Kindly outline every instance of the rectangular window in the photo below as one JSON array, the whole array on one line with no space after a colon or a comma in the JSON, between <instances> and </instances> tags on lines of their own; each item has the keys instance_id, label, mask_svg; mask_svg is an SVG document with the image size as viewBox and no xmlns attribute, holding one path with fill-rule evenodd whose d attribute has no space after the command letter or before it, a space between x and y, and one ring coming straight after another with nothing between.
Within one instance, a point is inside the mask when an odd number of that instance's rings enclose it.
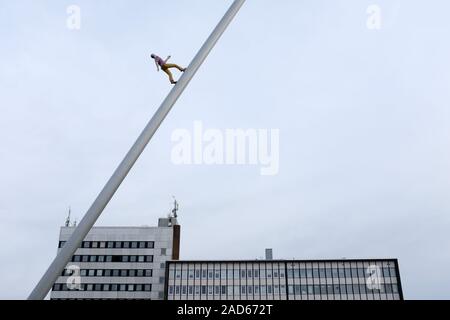
<instances>
[{"instance_id":1,"label":"rectangular window","mask_svg":"<svg viewBox=\"0 0 450 320\"><path fill-rule=\"evenodd\" d=\"M193 295L193 287L194 286L190 285L188 287L188 295Z\"/></svg>"},{"instance_id":2,"label":"rectangular window","mask_svg":"<svg viewBox=\"0 0 450 320\"><path fill-rule=\"evenodd\" d=\"M152 241L148 241L147 244L147 248L153 249L154 247L154 242Z\"/></svg>"},{"instance_id":3,"label":"rectangular window","mask_svg":"<svg viewBox=\"0 0 450 320\"><path fill-rule=\"evenodd\" d=\"M142 290L143 292L143 285L141 284L136 284L135 287L135 291L141 292Z\"/></svg>"},{"instance_id":4,"label":"rectangular window","mask_svg":"<svg viewBox=\"0 0 450 320\"><path fill-rule=\"evenodd\" d=\"M153 262L153 255L146 255L148 256L144 256L146 257L145 262Z\"/></svg>"},{"instance_id":5,"label":"rectangular window","mask_svg":"<svg viewBox=\"0 0 450 320\"><path fill-rule=\"evenodd\" d=\"M81 271L80 269L80 276L83 276L81 277L86 276L87 276L87 270L86 269L82 269Z\"/></svg>"},{"instance_id":6,"label":"rectangular window","mask_svg":"<svg viewBox=\"0 0 450 320\"><path fill-rule=\"evenodd\" d=\"M88 262L97 262L97 256L93 255L89 257L91 258L89 259L90 261Z\"/></svg>"},{"instance_id":7,"label":"rectangular window","mask_svg":"<svg viewBox=\"0 0 450 320\"><path fill-rule=\"evenodd\" d=\"M113 256L112 257L112 262L122 262L122 256L115 255Z\"/></svg>"},{"instance_id":8,"label":"rectangular window","mask_svg":"<svg viewBox=\"0 0 450 320\"><path fill-rule=\"evenodd\" d=\"M215 295L220 295L220 286L215 286Z\"/></svg>"},{"instance_id":9,"label":"rectangular window","mask_svg":"<svg viewBox=\"0 0 450 320\"><path fill-rule=\"evenodd\" d=\"M114 292L118 291L118 285L116 284L111 284L111 291L115 291Z\"/></svg>"},{"instance_id":10,"label":"rectangular window","mask_svg":"<svg viewBox=\"0 0 450 320\"><path fill-rule=\"evenodd\" d=\"M136 275L136 270L134 269L130 269L129 272L129 277L135 277Z\"/></svg>"},{"instance_id":11,"label":"rectangular window","mask_svg":"<svg viewBox=\"0 0 450 320\"><path fill-rule=\"evenodd\" d=\"M314 294L316 295L320 295L320 287L321 286L317 285L312 286L314 287Z\"/></svg>"},{"instance_id":12,"label":"rectangular window","mask_svg":"<svg viewBox=\"0 0 450 320\"><path fill-rule=\"evenodd\" d=\"M351 273L351 269L349 268L345 268L345 276L346 278L350 278L352 277Z\"/></svg>"},{"instance_id":13,"label":"rectangular window","mask_svg":"<svg viewBox=\"0 0 450 320\"><path fill-rule=\"evenodd\" d=\"M208 287L208 293L209 295L213 295L213 286L211 285L209 286Z\"/></svg>"},{"instance_id":14,"label":"rectangular window","mask_svg":"<svg viewBox=\"0 0 450 320\"><path fill-rule=\"evenodd\" d=\"M102 269L98 269L97 271L96 269L96 276L98 277L102 277L103 275L103 270Z\"/></svg>"},{"instance_id":15,"label":"rectangular window","mask_svg":"<svg viewBox=\"0 0 450 320\"><path fill-rule=\"evenodd\" d=\"M103 241L101 242L99 242L99 247L101 248L105 248L106 247L106 243Z\"/></svg>"},{"instance_id":16,"label":"rectangular window","mask_svg":"<svg viewBox=\"0 0 450 320\"><path fill-rule=\"evenodd\" d=\"M95 241L93 243L92 241L91 248L98 248L98 243L99 242Z\"/></svg>"},{"instance_id":17,"label":"rectangular window","mask_svg":"<svg viewBox=\"0 0 450 320\"><path fill-rule=\"evenodd\" d=\"M126 241L122 243L122 248L124 248L128 249L130 246L130 242Z\"/></svg>"},{"instance_id":18,"label":"rectangular window","mask_svg":"<svg viewBox=\"0 0 450 320\"><path fill-rule=\"evenodd\" d=\"M201 286L197 285L195 287L195 295L200 295L200 287Z\"/></svg>"},{"instance_id":19,"label":"rectangular window","mask_svg":"<svg viewBox=\"0 0 450 320\"><path fill-rule=\"evenodd\" d=\"M325 279L326 278L325 269L321 268L319 270L319 276L321 279Z\"/></svg>"},{"instance_id":20,"label":"rectangular window","mask_svg":"<svg viewBox=\"0 0 450 320\"><path fill-rule=\"evenodd\" d=\"M112 262L112 256L110 255L106 256L105 257L106 262Z\"/></svg>"},{"instance_id":21,"label":"rectangular window","mask_svg":"<svg viewBox=\"0 0 450 320\"><path fill-rule=\"evenodd\" d=\"M327 293L328 295L332 295L333 293L333 286L331 285L327 285Z\"/></svg>"},{"instance_id":22,"label":"rectangular window","mask_svg":"<svg viewBox=\"0 0 450 320\"><path fill-rule=\"evenodd\" d=\"M366 294L366 285L361 284L360 286L359 284L359 290L360 294Z\"/></svg>"},{"instance_id":23,"label":"rectangular window","mask_svg":"<svg viewBox=\"0 0 450 320\"><path fill-rule=\"evenodd\" d=\"M93 291L93 284L87 284L86 287L86 291Z\"/></svg>"},{"instance_id":24,"label":"rectangular window","mask_svg":"<svg viewBox=\"0 0 450 320\"><path fill-rule=\"evenodd\" d=\"M118 241L116 241L115 244L115 248L122 248L122 242Z\"/></svg>"},{"instance_id":25,"label":"rectangular window","mask_svg":"<svg viewBox=\"0 0 450 320\"><path fill-rule=\"evenodd\" d=\"M123 269L125 270L120 270L120 276L123 277L127 277L127 270Z\"/></svg>"},{"instance_id":26,"label":"rectangular window","mask_svg":"<svg viewBox=\"0 0 450 320\"><path fill-rule=\"evenodd\" d=\"M131 248L134 249L138 248L138 242L134 241L132 242L131 243Z\"/></svg>"},{"instance_id":27,"label":"rectangular window","mask_svg":"<svg viewBox=\"0 0 450 320\"><path fill-rule=\"evenodd\" d=\"M390 277L392 278L396 278L397 276L396 269L392 267L389 269Z\"/></svg>"},{"instance_id":28,"label":"rectangular window","mask_svg":"<svg viewBox=\"0 0 450 320\"><path fill-rule=\"evenodd\" d=\"M347 290L347 294L353 294L353 289L352 285L348 284L346 287Z\"/></svg>"},{"instance_id":29,"label":"rectangular window","mask_svg":"<svg viewBox=\"0 0 450 320\"><path fill-rule=\"evenodd\" d=\"M120 274L120 270L116 269L112 270L112 276L114 277L118 277Z\"/></svg>"},{"instance_id":30,"label":"rectangular window","mask_svg":"<svg viewBox=\"0 0 450 320\"><path fill-rule=\"evenodd\" d=\"M128 287L128 291L134 291L134 284L129 284Z\"/></svg>"},{"instance_id":31,"label":"rectangular window","mask_svg":"<svg viewBox=\"0 0 450 320\"><path fill-rule=\"evenodd\" d=\"M313 271L313 278L319 278L319 270L316 268L314 268Z\"/></svg>"},{"instance_id":32,"label":"rectangular window","mask_svg":"<svg viewBox=\"0 0 450 320\"><path fill-rule=\"evenodd\" d=\"M104 262L105 258L105 256L101 255L97 257L97 261L100 262Z\"/></svg>"},{"instance_id":33,"label":"rectangular window","mask_svg":"<svg viewBox=\"0 0 450 320\"><path fill-rule=\"evenodd\" d=\"M201 293L202 295L206 295L207 291L206 293L207 290L205 285L204 285L202 286L201 287Z\"/></svg>"},{"instance_id":34,"label":"rectangular window","mask_svg":"<svg viewBox=\"0 0 450 320\"><path fill-rule=\"evenodd\" d=\"M141 241L140 243L139 241L139 246L137 246L141 249L146 248L146 242Z\"/></svg>"},{"instance_id":35,"label":"rectangular window","mask_svg":"<svg viewBox=\"0 0 450 320\"><path fill-rule=\"evenodd\" d=\"M195 279L199 279L200 277L200 270L195 270Z\"/></svg>"},{"instance_id":36,"label":"rectangular window","mask_svg":"<svg viewBox=\"0 0 450 320\"><path fill-rule=\"evenodd\" d=\"M122 262L128 262L129 258L129 256L125 256L127 255L123 256L122 257Z\"/></svg>"},{"instance_id":37,"label":"rectangular window","mask_svg":"<svg viewBox=\"0 0 450 320\"><path fill-rule=\"evenodd\" d=\"M340 293L345 295L346 293L346 289L345 285L340 285Z\"/></svg>"},{"instance_id":38,"label":"rectangular window","mask_svg":"<svg viewBox=\"0 0 450 320\"><path fill-rule=\"evenodd\" d=\"M137 256L136 256L132 255L134 256L129 256L129 260L131 263L135 263L137 260Z\"/></svg>"},{"instance_id":39,"label":"rectangular window","mask_svg":"<svg viewBox=\"0 0 450 320\"><path fill-rule=\"evenodd\" d=\"M107 244L107 248L114 248L114 242L110 241L108 241Z\"/></svg>"},{"instance_id":40,"label":"rectangular window","mask_svg":"<svg viewBox=\"0 0 450 320\"><path fill-rule=\"evenodd\" d=\"M90 242L86 241L83 241L82 244L82 248L90 248Z\"/></svg>"},{"instance_id":41,"label":"rectangular window","mask_svg":"<svg viewBox=\"0 0 450 320\"><path fill-rule=\"evenodd\" d=\"M81 259L82 262L88 262L89 260L89 256L87 255L83 255Z\"/></svg>"},{"instance_id":42,"label":"rectangular window","mask_svg":"<svg viewBox=\"0 0 450 320\"><path fill-rule=\"evenodd\" d=\"M144 275L144 270L140 269L136 271L137 277L143 277Z\"/></svg>"},{"instance_id":43,"label":"rectangular window","mask_svg":"<svg viewBox=\"0 0 450 320\"><path fill-rule=\"evenodd\" d=\"M358 295L359 293L359 285L355 284L353 286L353 294Z\"/></svg>"},{"instance_id":44,"label":"rectangular window","mask_svg":"<svg viewBox=\"0 0 450 320\"><path fill-rule=\"evenodd\" d=\"M335 278L339 278L339 274L337 269L335 268L333 268L332 271L332 277Z\"/></svg>"},{"instance_id":45,"label":"rectangular window","mask_svg":"<svg viewBox=\"0 0 450 320\"><path fill-rule=\"evenodd\" d=\"M104 276L106 277L110 277L111 275L111 270L108 269L104 271Z\"/></svg>"},{"instance_id":46,"label":"rectangular window","mask_svg":"<svg viewBox=\"0 0 450 320\"><path fill-rule=\"evenodd\" d=\"M306 295L308 294L307 287L306 285L301 285L301 294Z\"/></svg>"},{"instance_id":47,"label":"rectangular window","mask_svg":"<svg viewBox=\"0 0 450 320\"><path fill-rule=\"evenodd\" d=\"M94 289L94 291L102 291L102 285L100 284L95 284Z\"/></svg>"},{"instance_id":48,"label":"rectangular window","mask_svg":"<svg viewBox=\"0 0 450 320\"><path fill-rule=\"evenodd\" d=\"M145 256L138 256L138 262L145 262Z\"/></svg>"},{"instance_id":49,"label":"rectangular window","mask_svg":"<svg viewBox=\"0 0 450 320\"><path fill-rule=\"evenodd\" d=\"M120 284L119 289L121 291L126 291L127 287L127 285L125 284Z\"/></svg>"},{"instance_id":50,"label":"rectangular window","mask_svg":"<svg viewBox=\"0 0 450 320\"><path fill-rule=\"evenodd\" d=\"M145 276L148 277L152 277L152 270L151 269L147 269L146 271L145 269Z\"/></svg>"}]
</instances>

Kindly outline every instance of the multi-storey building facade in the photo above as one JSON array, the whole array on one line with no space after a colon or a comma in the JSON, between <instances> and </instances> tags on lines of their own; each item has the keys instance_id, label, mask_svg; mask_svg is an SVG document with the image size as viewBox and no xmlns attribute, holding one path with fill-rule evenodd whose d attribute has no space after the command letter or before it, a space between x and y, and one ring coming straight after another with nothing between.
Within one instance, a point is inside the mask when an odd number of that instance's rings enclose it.
<instances>
[{"instance_id":1,"label":"multi-storey building facade","mask_svg":"<svg viewBox=\"0 0 450 320\"><path fill-rule=\"evenodd\" d=\"M380 260L347 260L291 261L284 260L238 261L169 261L166 268L166 299L171 300L402 300L403 296L397 259L382 259Z\"/></svg>"},{"instance_id":2,"label":"multi-storey building facade","mask_svg":"<svg viewBox=\"0 0 450 320\"><path fill-rule=\"evenodd\" d=\"M176 218L159 219L158 227L93 227L80 247L75 253L63 273L54 284L50 298L55 299L147 299L156 300L164 298L165 275L166 261L179 259L180 227L177 223ZM75 227L61 227L59 242L59 249L69 239Z\"/></svg>"}]
</instances>

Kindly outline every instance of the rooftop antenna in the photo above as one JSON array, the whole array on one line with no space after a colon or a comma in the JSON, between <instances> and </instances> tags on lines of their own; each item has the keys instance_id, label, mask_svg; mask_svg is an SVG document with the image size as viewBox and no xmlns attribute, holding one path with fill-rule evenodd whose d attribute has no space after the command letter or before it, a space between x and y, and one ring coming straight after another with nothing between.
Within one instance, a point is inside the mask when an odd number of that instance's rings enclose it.
<instances>
[{"instance_id":1,"label":"rooftop antenna","mask_svg":"<svg viewBox=\"0 0 450 320\"><path fill-rule=\"evenodd\" d=\"M173 217L176 218L178 217L178 214L177 213L179 209L179 205L175 197L176 196L172 196L174 200L174 208L172 210Z\"/></svg>"},{"instance_id":2,"label":"rooftop antenna","mask_svg":"<svg viewBox=\"0 0 450 320\"><path fill-rule=\"evenodd\" d=\"M69 208L68 215L65 222L65 227L69 227L70 223L71 209L70 205Z\"/></svg>"}]
</instances>

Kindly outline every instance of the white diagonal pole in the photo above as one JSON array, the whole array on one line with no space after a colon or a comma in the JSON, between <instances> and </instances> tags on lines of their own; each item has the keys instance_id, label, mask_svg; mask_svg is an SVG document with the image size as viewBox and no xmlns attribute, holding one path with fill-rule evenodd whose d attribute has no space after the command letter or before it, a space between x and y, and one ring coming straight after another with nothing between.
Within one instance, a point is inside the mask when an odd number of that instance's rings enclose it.
<instances>
[{"instance_id":1,"label":"white diagonal pole","mask_svg":"<svg viewBox=\"0 0 450 320\"><path fill-rule=\"evenodd\" d=\"M39 282L29 296L28 299L33 300L44 299L53 285L64 269L69 261L97 220L137 160L178 99L185 89L235 16L246 0L235 0L222 19L213 31L192 61L185 72L163 102L114 173L93 203L69 239L61 249Z\"/></svg>"}]
</instances>

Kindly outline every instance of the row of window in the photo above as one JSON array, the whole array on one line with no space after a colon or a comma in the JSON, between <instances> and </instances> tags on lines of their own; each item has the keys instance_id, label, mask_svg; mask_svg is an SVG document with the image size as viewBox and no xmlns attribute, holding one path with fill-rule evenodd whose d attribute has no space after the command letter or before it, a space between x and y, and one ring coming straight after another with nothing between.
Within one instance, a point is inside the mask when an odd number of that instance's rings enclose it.
<instances>
[{"instance_id":1,"label":"row of window","mask_svg":"<svg viewBox=\"0 0 450 320\"><path fill-rule=\"evenodd\" d=\"M152 269L83 269L77 270L65 269L62 274L62 276L70 276L76 274L79 270L79 275L82 277L152 277Z\"/></svg>"},{"instance_id":2,"label":"row of window","mask_svg":"<svg viewBox=\"0 0 450 320\"><path fill-rule=\"evenodd\" d=\"M74 255L72 258L72 262L112 262L123 263L127 262L130 263L134 263L153 262L153 255Z\"/></svg>"},{"instance_id":3,"label":"row of window","mask_svg":"<svg viewBox=\"0 0 450 320\"><path fill-rule=\"evenodd\" d=\"M316 268L296 269L292 269L288 270L288 278L366 278L375 274L375 273L379 273L379 276L382 276L386 278L390 277L395 278L396 276L396 272L395 268L391 267L377 267L376 269L373 267L366 268Z\"/></svg>"},{"instance_id":4,"label":"row of window","mask_svg":"<svg viewBox=\"0 0 450 320\"><path fill-rule=\"evenodd\" d=\"M257 279L284 278L285 270L267 270L263 269L247 270L232 269L226 270L222 269L212 270L198 270L200 269L192 270L179 269L171 271L175 273L175 279L220 279L224 280L229 279ZM288 269L288 278L315 278L319 279L332 278L366 278L372 276L376 272L381 276L387 278L389 277L396 278L396 272L395 268L383 267L384 268L374 269L370 267L368 268L316 268L294 269Z\"/></svg>"},{"instance_id":5,"label":"row of window","mask_svg":"<svg viewBox=\"0 0 450 320\"><path fill-rule=\"evenodd\" d=\"M150 284L79 284L77 288L76 285L70 287L66 284L56 283L53 287L53 291L103 291L110 292L119 291L146 292L150 292L152 288Z\"/></svg>"},{"instance_id":6,"label":"row of window","mask_svg":"<svg viewBox=\"0 0 450 320\"><path fill-rule=\"evenodd\" d=\"M175 286L171 285L168 291L169 297L173 295L202 296L209 295L214 295L218 296L223 295L233 296L237 297L241 295L260 295L262 296L275 294L276 295L286 295L286 288L284 285L276 286L269 285L265 286L260 285L250 286L207 286L179 285ZM288 285L288 295L346 295L375 294L379 293L394 294L398 294L398 286L395 284L380 284L375 287L369 288L365 285L359 285L356 284L352 285Z\"/></svg>"},{"instance_id":7,"label":"row of window","mask_svg":"<svg viewBox=\"0 0 450 320\"><path fill-rule=\"evenodd\" d=\"M83 241L81 247L82 248L99 248L120 249L154 249L154 241ZM62 248L67 241L59 241L59 248Z\"/></svg>"},{"instance_id":8,"label":"row of window","mask_svg":"<svg viewBox=\"0 0 450 320\"><path fill-rule=\"evenodd\" d=\"M176 270L171 270L171 272L174 272L176 279L220 279L224 280L229 279L257 278L260 278L260 274L259 270L210 270L212 269L207 270L203 269L204 270L182 270L178 269ZM273 271L273 277L276 278L280 277L284 278L285 276L284 271ZM267 274L267 278L272 278L272 272ZM261 272L261 277L265 277L265 273Z\"/></svg>"}]
</instances>

